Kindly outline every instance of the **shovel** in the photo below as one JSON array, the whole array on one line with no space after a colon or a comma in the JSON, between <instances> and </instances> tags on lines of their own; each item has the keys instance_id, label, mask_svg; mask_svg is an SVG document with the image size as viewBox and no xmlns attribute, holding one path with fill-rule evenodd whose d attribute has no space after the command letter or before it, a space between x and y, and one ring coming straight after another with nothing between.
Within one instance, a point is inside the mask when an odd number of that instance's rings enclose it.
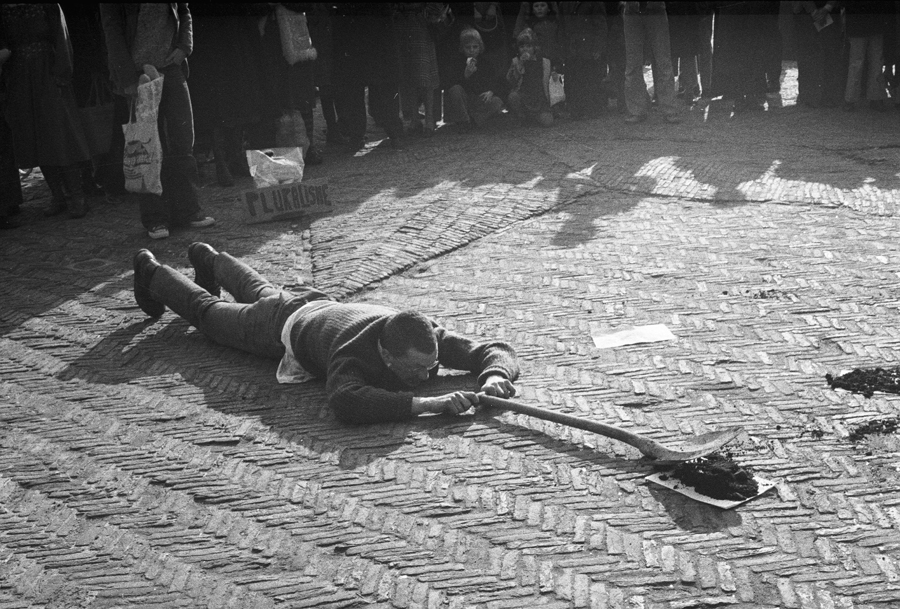
<instances>
[{"instance_id":1,"label":"shovel","mask_svg":"<svg viewBox=\"0 0 900 609\"><path fill-rule=\"evenodd\" d=\"M744 430L740 428L711 432L686 438L678 449L665 446L654 440L618 427L537 407L506 399L478 393L479 403L516 412L522 414L591 432L626 443L636 448L646 457L660 461L685 461L695 459L710 454L736 438Z\"/></svg>"}]
</instances>

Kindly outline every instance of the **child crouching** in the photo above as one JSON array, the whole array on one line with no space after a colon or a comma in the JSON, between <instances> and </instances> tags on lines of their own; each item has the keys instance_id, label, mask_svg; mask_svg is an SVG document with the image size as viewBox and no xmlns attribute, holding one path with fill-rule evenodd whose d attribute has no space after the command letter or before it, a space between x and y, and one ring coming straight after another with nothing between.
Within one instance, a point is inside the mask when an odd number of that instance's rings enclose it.
<instances>
[{"instance_id":1,"label":"child crouching","mask_svg":"<svg viewBox=\"0 0 900 609\"><path fill-rule=\"evenodd\" d=\"M499 90L500 80L490 62L478 60L484 49L484 44L478 30L467 28L460 33L460 47L459 66L453 71L457 82L447 90L447 106L445 110L445 121L466 128L473 124L481 127L488 119L501 113L504 107L501 96L496 94Z\"/></svg>"},{"instance_id":2,"label":"child crouching","mask_svg":"<svg viewBox=\"0 0 900 609\"><path fill-rule=\"evenodd\" d=\"M550 77L552 69L550 59L543 56L537 44L534 32L530 29L525 29L517 36L518 56L513 59L506 77L513 90L508 97L508 108L520 121L535 120L542 126L549 127L554 123L550 103Z\"/></svg>"}]
</instances>

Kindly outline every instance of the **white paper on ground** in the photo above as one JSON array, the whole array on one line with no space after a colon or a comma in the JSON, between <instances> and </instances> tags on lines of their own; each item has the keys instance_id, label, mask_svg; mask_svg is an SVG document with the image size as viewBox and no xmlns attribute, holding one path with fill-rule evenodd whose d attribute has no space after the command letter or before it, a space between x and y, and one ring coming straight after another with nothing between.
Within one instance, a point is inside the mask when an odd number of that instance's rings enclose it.
<instances>
[{"instance_id":1,"label":"white paper on ground","mask_svg":"<svg viewBox=\"0 0 900 609\"><path fill-rule=\"evenodd\" d=\"M686 485L672 477L662 480L660 472L646 477L645 479L672 490L697 501L718 507L724 509L730 509L757 497L768 491L776 486L776 482L757 476L753 476L758 485L758 493L751 497L741 500L727 500L715 499L697 492L694 488Z\"/></svg>"},{"instance_id":2,"label":"white paper on ground","mask_svg":"<svg viewBox=\"0 0 900 609\"><path fill-rule=\"evenodd\" d=\"M664 324L641 326L628 326L607 330L594 331L591 335L596 348L610 348L624 345L672 340L677 339Z\"/></svg>"}]
</instances>

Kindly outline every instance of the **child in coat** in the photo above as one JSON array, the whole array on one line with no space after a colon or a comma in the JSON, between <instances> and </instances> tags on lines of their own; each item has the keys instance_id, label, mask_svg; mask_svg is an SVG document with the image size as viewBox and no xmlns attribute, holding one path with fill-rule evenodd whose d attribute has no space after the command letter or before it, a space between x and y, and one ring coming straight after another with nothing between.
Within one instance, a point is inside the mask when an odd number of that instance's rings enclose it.
<instances>
[{"instance_id":1,"label":"child in coat","mask_svg":"<svg viewBox=\"0 0 900 609\"><path fill-rule=\"evenodd\" d=\"M500 81L490 62L481 60L485 47L479 32L471 27L462 31L460 35L460 50L459 65L454 68L454 84L447 90L447 107L445 111L445 122L454 123L464 128L470 125L481 126L490 118L500 114L504 107L499 91Z\"/></svg>"},{"instance_id":2,"label":"child in coat","mask_svg":"<svg viewBox=\"0 0 900 609\"><path fill-rule=\"evenodd\" d=\"M518 56L514 57L507 73L507 80L513 89L508 98L508 108L520 121L535 120L542 126L549 127L554 123L550 103L550 78L552 70L550 59L543 56L533 31L526 28L517 37Z\"/></svg>"}]
</instances>

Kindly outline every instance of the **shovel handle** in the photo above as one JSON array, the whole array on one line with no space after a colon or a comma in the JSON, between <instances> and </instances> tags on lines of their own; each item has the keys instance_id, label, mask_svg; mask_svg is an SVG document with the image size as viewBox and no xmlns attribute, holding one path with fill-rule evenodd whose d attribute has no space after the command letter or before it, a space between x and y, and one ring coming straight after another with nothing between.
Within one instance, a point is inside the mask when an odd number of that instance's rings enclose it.
<instances>
[{"instance_id":1,"label":"shovel handle","mask_svg":"<svg viewBox=\"0 0 900 609\"><path fill-rule=\"evenodd\" d=\"M595 433L607 437L615 439L633 446L645 454L647 450L652 450L658 444L650 439L633 433L618 427L529 405L507 399L478 393L479 403L513 411L522 414Z\"/></svg>"}]
</instances>

